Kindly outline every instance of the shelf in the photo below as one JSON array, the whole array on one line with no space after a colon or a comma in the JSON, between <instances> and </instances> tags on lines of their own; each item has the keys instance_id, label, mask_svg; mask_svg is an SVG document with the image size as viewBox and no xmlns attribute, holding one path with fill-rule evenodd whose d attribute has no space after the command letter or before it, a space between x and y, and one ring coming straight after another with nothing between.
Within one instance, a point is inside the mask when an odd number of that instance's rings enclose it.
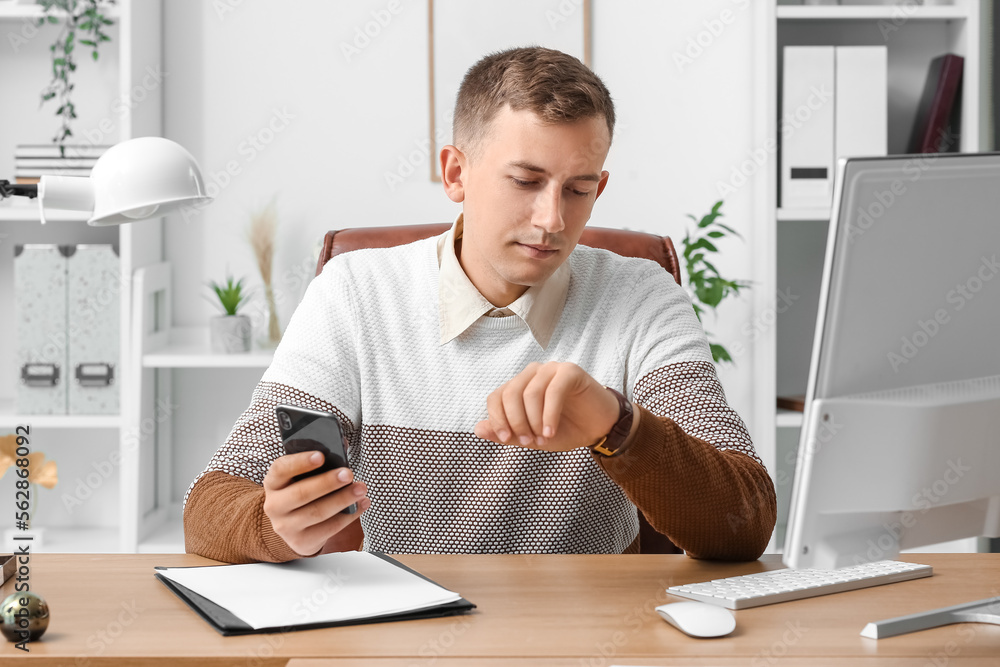
<instances>
[{"instance_id":1,"label":"shelf","mask_svg":"<svg viewBox=\"0 0 1000 667\"><path fill-rule=\"evenodd\" d=\"M37 207L33 206L2 206L0 210L0 222L31 223L40 226L40 219ZM90 216L84 212L56 210L48 210L46 214L46 222L79 222L85 224Z\"/></svg>"},{"instance_id":2,"label":"shelf","mask_svg":"<svg viewBox=\"0 0 1000 667\"><path fill-rule=\"evenodd\" d=\"M273 349L251 349L249 353L235 354L221 354L210 351L208 327L181 327L170 329L168 337L168 342L162 347L143 355L143 366L149 368L268 368L273 357Z\"/></svg>"},{"instance_id":3,"label":"shelf","mask_svg":"<svg viewBox=\"0 0 1000 667\"><path fill-rule=\"evenodd\" d=\"M6 2L0 1L0 20L35 19L40 18L46 15L41 5L31 3L11 2ZM104 6L101 10L104 15L112 19L119 19L121 16L120 8L115 6ZM54 16L60 16L64 13L60 11L50 12Z\"/></svg>"},{"instance_id":4,"label":"shelf","mask_svg":"<svg viewBox=\"0 0 1000 667\"><path fill-rule=\"evenodd\" d=\"M779 208L777 211L777 221L828 221L831 216L831 209L827 208L803 208L799 209L791 208Z\"/></svg>"},{"instance_id":5,"label":"shelf","mask_svg":"<svg viewBox=\"0 0 1000 667\"><path fill-rule=\"evenodd\" d=\"M32 428L119 428L121 424L121 415L24 415L15 413L15 399L0 399L0 428L7 429L12 429L20 425L26 425Z\"/></svg>"},{"instance_id":6,"label":"shelf","mask_svg":"<svg viewBox=\"0 0 1000 667\"><path fill-rule=\"evenodd\" d=\"M803 413L795 411L779 409L776 414L776 426L780 428L798 428L802 426L803 420Z\"/></svg>"},{"instance_id":7,"label":"shelf","mask_svg":"<svg viewBox=\"0 0 1000 667\"><path fill-rule=\"evenodd\" d=\"M920 6L906 5L902 6L886 5L869 6L855 5L803 6L791 5L783 5L776 8L777 20L919 20L966 20L970 13L962 6L951 5L935 6Z\"/></svg>"}]
</instances>

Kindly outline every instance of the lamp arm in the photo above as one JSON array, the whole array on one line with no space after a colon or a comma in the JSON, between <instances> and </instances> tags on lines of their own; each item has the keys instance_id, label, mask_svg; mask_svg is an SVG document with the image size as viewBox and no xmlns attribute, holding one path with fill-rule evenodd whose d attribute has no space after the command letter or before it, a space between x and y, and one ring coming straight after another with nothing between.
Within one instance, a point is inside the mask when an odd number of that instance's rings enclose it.
<instances>
[{"instance_id":1,"label":"lamp arm","mask_svg":"<svg viewBox=\"0 0 1000 667\"><path fill-rule=\"evenodd\" d=\"M24 196L32 199L37 197L38 184L10 184L9 181L0 179L0 200L12 196Z\"/></svg>"}]
</instances>

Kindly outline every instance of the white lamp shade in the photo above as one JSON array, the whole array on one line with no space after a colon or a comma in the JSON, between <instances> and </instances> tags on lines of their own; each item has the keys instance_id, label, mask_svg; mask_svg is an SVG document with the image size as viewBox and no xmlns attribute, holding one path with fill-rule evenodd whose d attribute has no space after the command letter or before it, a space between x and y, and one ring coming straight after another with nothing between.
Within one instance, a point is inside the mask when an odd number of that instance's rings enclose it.
<instances>
[{"instance_id":1,"label":"white lamp shade","mask_svg":"<svg viewBox=\"0 0 1000 667\"><path fill-rule=\"evenodd\" d=\"M199 167L191 154L177 143L161 137L140 137L123 142L111 147L98 159L88 178L74 177L43 176L39 185L40 208L61 208L91 212L89 224L95 226L115 225L163 215L186 206L208 203L211 199L206 193Z\"/></svg>"}]
</instances>

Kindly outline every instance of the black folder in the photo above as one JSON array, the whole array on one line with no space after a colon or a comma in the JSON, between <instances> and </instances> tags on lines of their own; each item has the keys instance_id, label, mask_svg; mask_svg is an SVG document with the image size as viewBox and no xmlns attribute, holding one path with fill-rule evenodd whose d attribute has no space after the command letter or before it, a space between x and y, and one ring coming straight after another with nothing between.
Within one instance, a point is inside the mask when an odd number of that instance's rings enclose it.
<instances>
[{"instance_id":1,"label":"black folder","mask_svg":"<svg viewBox=\"0 0 1000 667\"><path fill-rule=\"evenodd\" d=\"M442 617L465 613L477 606L463 598L456 601L414 611L339 621L297 624L292 624L285 626L255 629L250 626L221 606L156 572L155 577L166 586L217 631L224 636L287 632L320 628ZM376 556L431 583L436 582L384 554L371 552ZM168 568L156 567L157 570Z\"/></svg>"}]
</instances>

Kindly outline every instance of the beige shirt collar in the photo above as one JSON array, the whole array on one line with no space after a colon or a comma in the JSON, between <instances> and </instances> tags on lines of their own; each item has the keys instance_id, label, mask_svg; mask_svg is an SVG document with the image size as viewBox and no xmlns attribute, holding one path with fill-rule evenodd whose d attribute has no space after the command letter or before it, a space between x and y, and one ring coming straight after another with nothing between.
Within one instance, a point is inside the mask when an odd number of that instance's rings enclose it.
<instances>
[{"instance_id":1,"label":"beige shirt collar","mask_svg":"<svg viewBox=\"0 0 1000 667\"><path fill-rule=\"evenodd\" d=\"M568 262L564 262L544 283L530 287L526 292L505 308L496 308L477 290L464 271L455 253L455 241L462 238L464 217L460 212L452 227L438 238L437 247L439 266L439 302L440 344L446 344L462 333L483 315L495 317L516 315L526 323L536 341L545 350L562 313L569 287L570 273Z\"/></svg>"}]
</instances>

